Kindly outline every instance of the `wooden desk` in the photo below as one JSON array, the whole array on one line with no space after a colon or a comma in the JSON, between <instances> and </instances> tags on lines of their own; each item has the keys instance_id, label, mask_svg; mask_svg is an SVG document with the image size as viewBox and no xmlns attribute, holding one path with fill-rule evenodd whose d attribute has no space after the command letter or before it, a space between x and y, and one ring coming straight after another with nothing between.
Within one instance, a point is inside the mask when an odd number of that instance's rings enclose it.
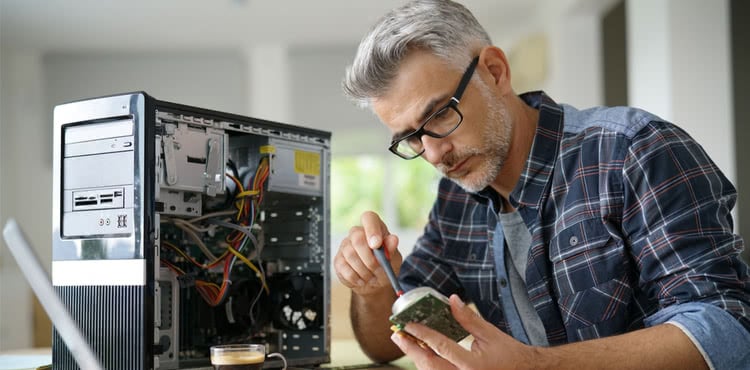
<instances>
[{"instance_id":1,"label":"wooden desk","mask_svg":"<svg viewBox=\"0 0 750 370\"><path fill-rule=\"evenodd\" d=\"M361 350L355 339L333 339L331 345L331 364L322 365L322 368L361 369L411 369L416 369L415 365L408 358L404 357L389 364L381 365L373 364Z\"/></svg>"},{"instance_id":2,"label":"wooden desk","mask_svg":"<svg viewBox=\"0 0 750 370\"><path fill-rule=\"evenodd\" d=\"M364 354L355 339L333 339L331 345L331 363L322 365L321 369L329 369L352 370L358 369L407 370L416 369L413 363L407 358L402 358L390 364L382 365L373 364ZM47 365L51 363L51 348L35 348L31 349L16 350L0 352L0 370L5 370L34 369L39 366Z\"/></svg>"}]
</instances>

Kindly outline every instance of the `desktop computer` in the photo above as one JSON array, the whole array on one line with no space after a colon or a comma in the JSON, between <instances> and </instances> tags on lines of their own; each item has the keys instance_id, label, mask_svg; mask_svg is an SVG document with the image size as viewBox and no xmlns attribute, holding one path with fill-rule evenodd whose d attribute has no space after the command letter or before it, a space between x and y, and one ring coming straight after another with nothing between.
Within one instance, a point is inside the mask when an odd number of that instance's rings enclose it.
<instances>
[{"instance_id":1,"label":"desktop computer","mask_svg":"<svg viewBox=\"0 0 750 370\"><path fill-rule=\"evenodd\" d=\"M330 361L330 207L329 202L330 136L328 132L158 100L141 91L73 102L54 107L52 284L102 364L107 369L183 369L209 367L209 346L230 343L257 343L284 356L290 366L313 367ZM53 331L53 360L56 369L78 369L76 362L57 331ZM280 365L269 359L265 364L271 367Z\"/></svg>"}]
</instances>

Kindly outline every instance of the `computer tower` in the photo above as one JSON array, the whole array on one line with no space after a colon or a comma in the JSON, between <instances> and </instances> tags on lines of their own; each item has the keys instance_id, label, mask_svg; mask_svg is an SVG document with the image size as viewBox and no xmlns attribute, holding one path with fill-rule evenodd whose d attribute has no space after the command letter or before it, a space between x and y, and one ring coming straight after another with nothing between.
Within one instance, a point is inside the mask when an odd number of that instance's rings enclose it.
<instances>
[{"instance_id":1,"label":"computer tower","mask_svg":"<svg viewBox=\"0 0 750 370\"><path fill-rule=\"evenodd\" d=\"M209 346L224 343L264 343L270 352L282 352L290 366L313 367L330 361L330 213L329 209L330 133L322 131L157 100L143 91L83 100L56 106L54 111L52 283L106 369L179 369L209 367ZM53 330L53 360L55 369L78 369L76 364L57 332ZM269 358L266 368L281 365Z\"/></svg>"}]
</instances>

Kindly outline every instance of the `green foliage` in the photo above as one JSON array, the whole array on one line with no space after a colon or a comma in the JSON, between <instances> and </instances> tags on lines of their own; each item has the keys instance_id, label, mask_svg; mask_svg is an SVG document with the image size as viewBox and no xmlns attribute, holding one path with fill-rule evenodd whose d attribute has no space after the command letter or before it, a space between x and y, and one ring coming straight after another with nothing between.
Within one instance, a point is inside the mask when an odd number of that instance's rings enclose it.
<instances>
[{"instance_id":1,"label":"green foliage","mask_svg":"<svg viewBox=\"0 0 750 370\"><path fill-rule=\"evenodd\" d=\"M395 174L394 179L396 195L397 208L397 212L399 223L399 227L403 229L422 229L426 223L429 215L430 210L435 200L440 175L434 167L424 160L418 158L413 160L407 161L396 159L394 164Z\"/></svg>"},{"instance_id":2,"label":"green foliage","mask_svg":"<svg viewBox=\"0 0 750 370\"><path fill-rule=\"evenodd\" d=\"M383 179L384 169L384 158L372 156L358 156L356 157L341 157L333 159L331 165L331 196L332 230L334 234L346 233L350 227L360 224L360 216L364 211L371 210L382 215L384 183Z\"/></svg>"},{"instance_id":3,"label":"green foliage","mask_svg":"<svg viewBox=\"0 0 750 370\"><path fill-rule=\"evenodd\" d=\"M383 216L385 207L385 192L395 193L393 197L388 197L396 202L391 209L395 209L398 220L398 229L414 229L421 230L427 222L428 215L436 196L437 186L440 177L437 171L428 163L420 159L407 161L396 158L385 158L378 156L351 156L334 158L332 162L331 179L331 196L332 230L334 234L347 233L350 227L360 224L360 216L364 211L371 210ZM388 169L392 173L385 173ZM390 182L386 183L387 178Z\"/></svg>"}]
</instances>

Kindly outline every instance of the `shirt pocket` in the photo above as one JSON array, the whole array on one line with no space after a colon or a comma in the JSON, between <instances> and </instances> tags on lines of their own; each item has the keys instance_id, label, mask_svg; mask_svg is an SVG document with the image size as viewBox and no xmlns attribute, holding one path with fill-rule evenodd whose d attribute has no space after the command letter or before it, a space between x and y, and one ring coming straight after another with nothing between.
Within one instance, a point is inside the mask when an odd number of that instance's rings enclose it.
<instances>
[{"instance_id":1,"label":"shirt pocket","mask_svg":"<svg viewBox=\"0 0 750 370\"><path fill-rule=\"evenodd\" d=\"M567 333L568 340L572 342L605 337L622 333L633 329L631 320L630 309L633 293L631 286L626 280L613 279L585 290L562 297L558 301L560 310Z\"/></svg>"},{"instance_id":2,"label":"shirt pocket","mask_svg":"<svg viewBox=\"0 0 750 370\"><path fill-rule=\"evenodd\" d=\"M621 278L627 262L623 246L619 239L613 238L599 218L590 218L563 229L551 240L549 250L549 258L552 264L553 282L558 297L562 297L594 287L616 278Z\"/></svg>"},{"instance_id":3,"label":"shirt pocket","mask_svg":"<svg viewBox=\"0 0 750 370\"><path fill-rule=\"evenodd\" d=\"M549 250L549 257L552 264L554 286L561 315L566 328L569 341L577 341L602 337L624 332L628 328L632 301L634 292L630 282L628 263L624 245L619 238L613 237L598 218L590 218L563 229L551 242Z\"/></svg>"}]
</instances>

